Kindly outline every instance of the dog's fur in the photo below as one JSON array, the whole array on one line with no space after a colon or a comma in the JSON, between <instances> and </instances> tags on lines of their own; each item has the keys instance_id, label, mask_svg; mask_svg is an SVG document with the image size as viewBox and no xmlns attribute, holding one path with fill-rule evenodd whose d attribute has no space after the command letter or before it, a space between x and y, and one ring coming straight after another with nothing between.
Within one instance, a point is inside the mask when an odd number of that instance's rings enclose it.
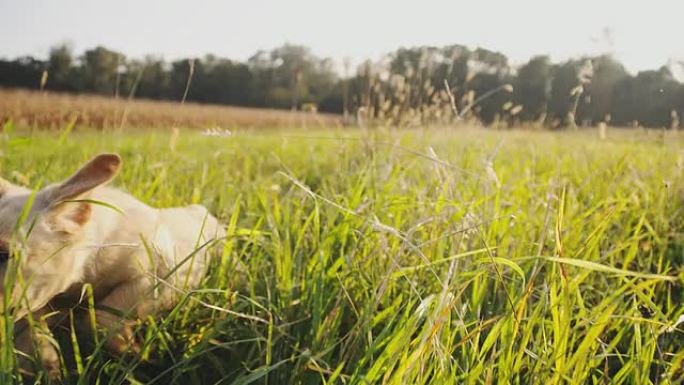
<instances>
[{"instance_id":1,"label":"dog's fur","mask_svg":"<svg viewBox=\"0 0 684 385\"><path fill-rule=\"evenodd\" d=\"M48 328L44 315L51 311L55 296L81 298L85 283L92 285L95 301L97 326L109 332L107 346L117 353L136 348L132 331L125 320L114 314L131 314L135 317L142 317L173 305L179 293L197 286L204 276L208 263L208 251L225 236L222 226L202 205L163 209L152 208L124 192L103 186L117 174L121 164L120 156L113 154L101 154L90 161L64 182L49 186L37 192L28 214L17 229L24 208L30 203L32 191L0 179L0 247L11 250L11 257L0 266L1 286L5 288L6 270L18 271L18 279L11 285L11 300L17 318L29 316L38 321L32 324ZM59 376L59 357L54 347L31 326L15 337L15 348L29 356L37 356L53 378ZM25 368L31 367L30 361L19 360Z\"/></svg>"}]
</instances>

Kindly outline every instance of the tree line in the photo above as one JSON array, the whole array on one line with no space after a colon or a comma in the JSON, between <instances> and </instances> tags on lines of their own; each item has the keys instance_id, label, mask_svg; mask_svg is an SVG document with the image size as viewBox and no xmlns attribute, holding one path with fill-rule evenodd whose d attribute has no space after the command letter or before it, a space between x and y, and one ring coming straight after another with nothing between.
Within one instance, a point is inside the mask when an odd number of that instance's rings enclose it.
<instances>
[{"instance_id":1,"label":"tree line","mask_svg":"<svg viewBox=\"0 0 684 385\"><path fill-rule=\"evenodd\" d=\"M557 128L605 123L616 126L634 126L678 128L684 107L684 84L678 82L667 67L630 74L623 65L609 55L575 59L555 64L546 56L534 57L520 67L513 67L504 54L482 48L472 49L462 46L400 48L377 62L367 61L352 69L348 62L338 69L332 59L316 57L307 47L287 44L268 51L259 51L244 62L208 55L201 58L189 58L168 62L159 57L149 56L142 59L128 58L122 53L99 46L77 55L66 45L54 46L46 60L26 57L0 61L0 86L78 93L91 93L124 98L128 97L301 110L315 110L342 114L362 121L381 121L395 125L443 123L461 119L475 119L487 125L506 126L528 124Z\"/></svg>"}]
</instances>

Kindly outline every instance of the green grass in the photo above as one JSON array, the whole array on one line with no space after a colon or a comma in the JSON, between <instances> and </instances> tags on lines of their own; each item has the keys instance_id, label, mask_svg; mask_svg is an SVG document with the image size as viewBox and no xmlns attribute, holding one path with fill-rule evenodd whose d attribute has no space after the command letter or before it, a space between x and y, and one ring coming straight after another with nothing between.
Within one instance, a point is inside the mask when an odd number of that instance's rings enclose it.
<instances>
[{"instance_id":1,"label":"green grass","mask_svg":"<svg viewBox=\"0 0 684 385\"><path fill-rule=\"evenodd\" d=\"M227 138L206 137L183 131L177 139L166 133L119 134L72 132L58 145L60 134L11 134L1 143L0 174L11 180L46 184L67 176L84 160L101 151L117 151L124 159L123 171L113 184L158 207L203 203L229 226L229 245L202 287L168 313L143 321L140 332L148 348L139 356L116 357L100 350L74 349L77 333L67 332L60 340L70 382L112 384L444 384L613 383L618 384L679 383L683 378L684 336L681 329L667 331L682 313L683 153L684 138L660 133L617 133L602 142L590 133L551 133L467 131L410 131L365 133L354 131L243 132ZM1 365L6 383L17 376L11 365L9 325L3 325Z\"/></svg>"}]
</instances>

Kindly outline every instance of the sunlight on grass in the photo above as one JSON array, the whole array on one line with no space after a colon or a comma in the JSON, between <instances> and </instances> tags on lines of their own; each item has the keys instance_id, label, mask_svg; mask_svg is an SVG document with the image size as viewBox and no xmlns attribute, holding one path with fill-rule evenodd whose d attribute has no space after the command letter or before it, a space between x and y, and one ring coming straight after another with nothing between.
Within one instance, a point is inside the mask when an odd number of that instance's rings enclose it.
<instances>
[{"instance_id":1,"label":"sunlight on grass","mask_svg":"<svg viewBox=\"0 0 684 385\"><path fill-rule=\"evenodd\" d=\"M471 131L279 131L237 132L229 137L205 137L193 132L98 133L82 131L32 134L13 132L1 140L0 174L18 184L22 176L33 186L63 179L87 158L101 151L121 153L125 165L114 184L158 208L202 202L228 227L228 239L201 289L191 292L170 312L141 322L139 333L146 348L138 355L115 357L78 339L68 325L57 333L65 370L73 383L216 384L362 384L613 383L618 384L679 383L683 378L684 342L681 329L667 330L682 314L682 180L681 137L652 132L617 133L602 141L588 133L550 133ZM11 322L3 317L0 367L3 385L19 378L11 363Z\"/></svg>"}]
</instances>

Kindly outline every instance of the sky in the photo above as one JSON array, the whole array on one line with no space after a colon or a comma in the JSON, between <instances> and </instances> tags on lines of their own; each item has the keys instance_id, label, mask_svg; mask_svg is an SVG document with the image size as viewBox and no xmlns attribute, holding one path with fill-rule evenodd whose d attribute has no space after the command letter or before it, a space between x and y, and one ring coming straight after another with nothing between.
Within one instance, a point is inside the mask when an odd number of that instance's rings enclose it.
<instances>
[{"instance_id":1,"label":"sky","mask_svg":"<svg viewBox=\"0 0 684 385\"><path fill-rule=\"evenodd\" d=\"M555 62L585 55L610 53L623 62L630 72L657 68L670 62L684 61L684 0L467 0L343 0L255 0L239 1L199 0L191 1L169 0L0 0L0 57L13 58L22 55L46 57L52 45L68 42L77 53L100 44L139 59L148 54L158 55L170 60L209 53L237 60L245 60L258 50L274 48L285 43L309 46L316 55L333 58L340 63L347 57L353 64L368 59L377 60L384 54L400 47L459 44L475 47L479 46L504 53L515 66L535 55L548 54Z\"/></svg>"}]
</instances>

